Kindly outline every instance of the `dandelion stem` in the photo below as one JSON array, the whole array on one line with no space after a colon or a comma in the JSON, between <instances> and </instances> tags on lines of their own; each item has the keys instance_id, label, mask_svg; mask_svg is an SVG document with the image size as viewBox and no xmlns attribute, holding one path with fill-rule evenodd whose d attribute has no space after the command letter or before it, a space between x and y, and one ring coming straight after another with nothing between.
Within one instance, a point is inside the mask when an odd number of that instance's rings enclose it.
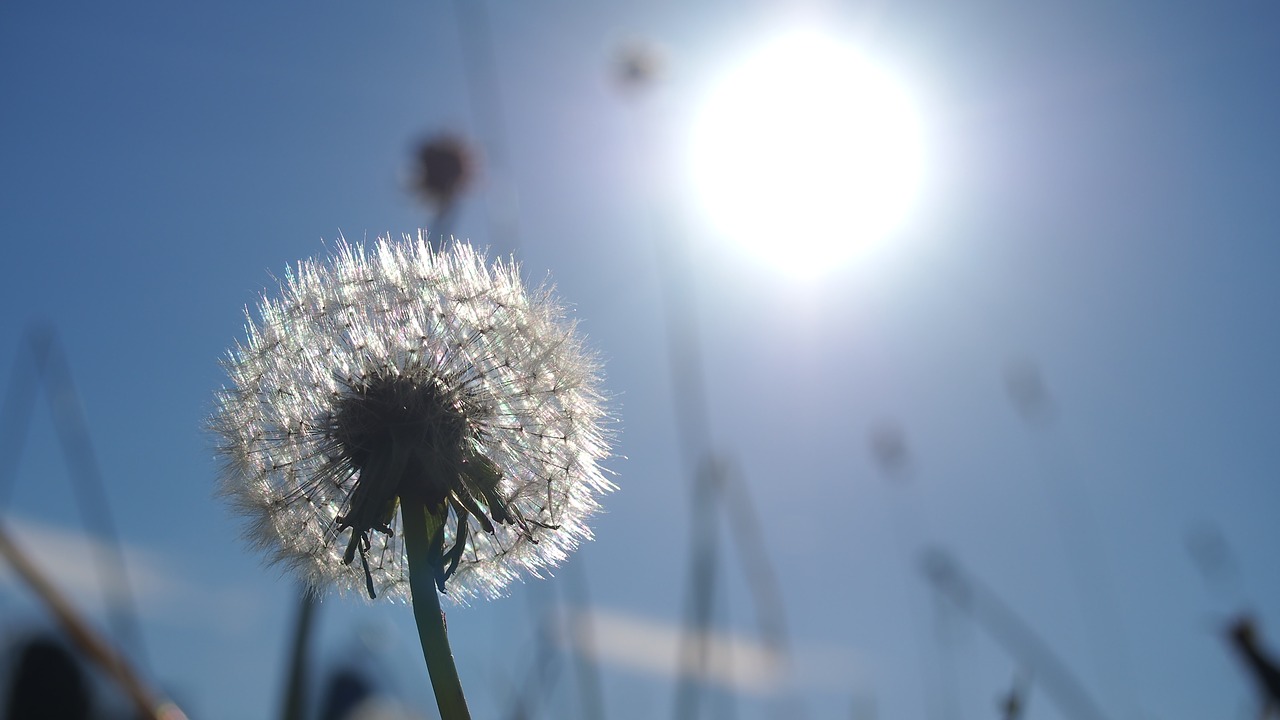
<instances>
[{"instance_id":1,"label":"dandelion stem","mask_svg":"<svg viewBox=\"0 0 1280 720\"><path fill-rule=\"evenodd\" d=\"M282 713L282 720L301 720L305 714L305 701L307 694L309 656L317 602L315 592L303 586L300 590L296 628L290 655L284 707Z\"/></svg>"},{"instance_id":2,"label":"dandelion stem","mask_svg":"<svg viewBox=\"0 0 1280 720\"><path fill-rule=\"evenodd\" d=\"M433 550L431 541L435 533L443 532L445 512L433 513L423 504L402 497L402 515L405 545L409 568L410 590L415 618L425 658L442 720L469 720L470 717L448 640L445 618L439 602L436 586L436 575L443 570L443 556L438 543Z\"/></svg>"}]
</instances>

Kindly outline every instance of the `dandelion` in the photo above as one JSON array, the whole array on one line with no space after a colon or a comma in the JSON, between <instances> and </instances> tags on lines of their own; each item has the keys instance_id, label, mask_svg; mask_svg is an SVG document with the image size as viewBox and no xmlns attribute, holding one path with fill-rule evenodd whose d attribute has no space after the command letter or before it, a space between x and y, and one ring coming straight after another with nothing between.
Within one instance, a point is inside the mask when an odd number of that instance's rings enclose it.
<instances>
[{"instance_id":1,"label":"dandelion","mask_svg":"<svg viewBox=\"0 0 1280 720\"><path fill-rule=\"evenodd\" d=\"M548 288L526 289L514 263L492 263L463 243L433 251L421 233L417 240L380 238L372 251L342 242L330 261L304 261L286 275L278 297L261 300L258 320L249 315L246 341L234 347L225 363L232 385L220 391L212 428L221 439L221 490L249 521L248 537L274 561L292 569L312 588L412 600L442 714L448 718L432 655L442 647L456 686L435 590L459 599L498 596L513 579L554 566L591 533L585 521L599 509L599 496L613 488L599 464L609 452L597 362Z\"/></svg>"},{"instance_id":2,"label":"dandelion","mask_svg":"<svg viewBox=\"0 0 1280 720\"><path fill-rule=\"evenodd\" d=\"M445 234L457 209L457 200L474 182L479 164L476 155L465 141L451 134L442 134L430 138L420 143L415 152L413 173L411 177L411 188L418 197L436 211L431 225L437 232Z\"/></svg>"},{"instance_id":3,"label":"dandelion","mask_svg":"<svg viewBox=\"0 0 1280 720\"><path fill-rule=\"evenodd\" d=\"M453 135L443 134L431 138L421 143L416 150L413 188L429 203L447 206L469 185L475 172L475 161L472 152L464 141Z\"/></svg>"}]
</instances>

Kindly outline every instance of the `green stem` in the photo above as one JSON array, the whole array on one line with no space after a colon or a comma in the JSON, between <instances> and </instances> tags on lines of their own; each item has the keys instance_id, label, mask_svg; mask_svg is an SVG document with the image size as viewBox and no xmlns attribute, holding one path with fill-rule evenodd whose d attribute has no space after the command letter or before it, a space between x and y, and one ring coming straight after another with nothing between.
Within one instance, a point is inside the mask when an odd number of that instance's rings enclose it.
<instances>
[{"instance_id":1,"label":"green stem","mask_svg":"<svg viewBox=\"0 0 1280 720\"><path fill-rule=\"evenodd\" d=\"M431 539L436 532L442 532L445 516L432 513L423 504L405 500L402 496L402 515L405 544L409 566L410 589L414 613L426 662L442 720L471 720L449 644L445 620L435 585L436 571L444 566L442 554L431 550Z\"/></svg>"},{"instance_id":2,"label":"green stem","mask_svg":"<svg viewBox=\"0 0 1280 720\"><path fill-rule=\"evenodd\" d=\"M305 587L300 587L298 610L293 644L290 656L284 708L282 716L283 720L302 720L305 713L305 700L307 692L311 637L313 633L316 598L312 591Z\"/></svg>"}]
</instances>

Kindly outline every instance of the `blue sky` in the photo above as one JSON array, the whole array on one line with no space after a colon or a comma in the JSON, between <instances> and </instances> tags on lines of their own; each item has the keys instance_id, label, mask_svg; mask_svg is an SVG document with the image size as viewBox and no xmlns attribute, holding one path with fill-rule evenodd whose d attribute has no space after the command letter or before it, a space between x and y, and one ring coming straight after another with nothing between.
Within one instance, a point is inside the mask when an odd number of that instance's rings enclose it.
<instances>
[{"instance_id":1,"label":"blue sky","mask_svg":"<svg viewBox=\"0 0 1280 720\"><path fill-rule=\"evenodd\" d=\"M464 202L453 231L504 254L489 214L515 221L527 277L551 277L603 358L619 427L617 485L596 535L555 579L515 586L509 598L449 611L450 634L476 716L500 717L537 656L541 613L564 597L567 575L586 577L601 651L608 718L667 715L675 690L661 642L680 622L689 533L689 474L674 419L657 247L686 242L694 266L713 450L733 463L750 489L784 599L795 670L768 692L732 692L740 718L767 717L798 702L808 717L959 718L989 718L1020 667L981 626L930 590L914 560L923 546L943 546L1047 640L1112 718L1253 717L1255 698L1218 635L1225 614L1248 606L1280 649L1280 583L1273 571L1280 458L1280 332L1276 326L1280 180L1279 8L1271 3L815 3L804 8L835 33L857 39L910 79L930 135L929 183L899 234L801 284L706 228L681 175L686 130L710 82L729 59L787 22L797 9L785 3L603 4L565 1L487 4L502 118L476 118L465 80L464 49L453 5L420 3L6 4L0 9L0 224L8 273L0 291L0 358L8 369L32 320L53 324L65 345L106 482L111 512L136 570L149 673L199 717L271 718L277 711L294 586L240 543L236 520L212 495L217 464L203 423L224 376L216 361L243 331L243 310L296 260L323 253L334 241L413 231L430 217L403 188L413 143L434 131L500 132L506 153L489 152L481 188ZM46 410L39 404L5 517L88 606L102 603L71 560L85 530ZM434 711L407 607L331 599L321 608L317 663L359 662L431 718ZM723 579L717 633L744 643L757 642L751 597L730 535L722 529ZM619 47L638 38L664 48L664 75L646 98L621 93L609 75ZM1055 409L1052 423L1024 423L1006 396L1005 372L1029 363L1041 373ZM1234 558L1234 576L1206 584L1187 550L1187 537L1218 530ZM909 470L894 483L875 464L867 436L881 426L902 429ZM8 637L37 612L21 588L4 591L0 628ZM578 712L567 665L548 701L553 716ZM1064 717L1033 679L1029 718Z\"/></svg>"}]
</instances>

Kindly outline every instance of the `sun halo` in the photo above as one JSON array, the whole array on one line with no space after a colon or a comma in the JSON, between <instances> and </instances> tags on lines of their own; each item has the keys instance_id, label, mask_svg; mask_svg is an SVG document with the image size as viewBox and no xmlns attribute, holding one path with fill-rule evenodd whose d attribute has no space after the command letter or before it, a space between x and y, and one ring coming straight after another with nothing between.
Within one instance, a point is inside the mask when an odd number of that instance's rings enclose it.
<instances>
[{"instance_id":1,"label":"sun halo","mask_svg":"<svg viewBox=\"0 0 1280 720\"><path fill-rule=\"evenodd\" d=\"M921 128L912 100L893 76L850 46L818 32L798 32L784 36L745 60L714 88L695 121L692 136L692 177L700 205L717 231L789 274L810 278L893 233L903 222L917 195L923 168Z\"/></svg>"}]
</instances>

